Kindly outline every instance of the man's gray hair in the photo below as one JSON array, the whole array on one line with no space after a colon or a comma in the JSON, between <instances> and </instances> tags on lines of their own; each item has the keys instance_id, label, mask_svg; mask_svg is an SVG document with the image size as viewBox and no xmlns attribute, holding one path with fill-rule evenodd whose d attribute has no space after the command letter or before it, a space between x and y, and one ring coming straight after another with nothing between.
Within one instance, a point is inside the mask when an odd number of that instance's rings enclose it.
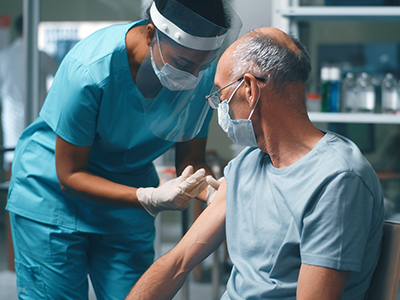
<instances>
[{"instance_id":1,"label":"man's gray hair","mask_svg":"<svg viewBox=\"0 0 400 300\"><path fill-rule=\"evenodd\" d=\"M253 31L247 34L243 41L239 44L233 52L232 57L233 64L231 76L233 80L238 79L246 73L250 73L257 77L262 77L273 83L276 89L288 82L301 82L306 83L309 78L311 70L311 65L308 52L298 39L291 37L291 38L300 51L296 52L279 44L274 39Z\"/></svg>"}]
</instances>

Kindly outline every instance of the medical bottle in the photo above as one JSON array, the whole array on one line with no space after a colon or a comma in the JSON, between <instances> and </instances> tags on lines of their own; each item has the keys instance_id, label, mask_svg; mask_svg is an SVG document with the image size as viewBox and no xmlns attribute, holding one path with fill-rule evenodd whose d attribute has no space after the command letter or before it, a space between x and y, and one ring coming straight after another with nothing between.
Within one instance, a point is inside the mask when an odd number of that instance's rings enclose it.
<instances>
[{"instance_id":1,"label":"medical bottle","mask_svg":"<svg viewBox=\"0 0 400 300\"><path fill-rule=\"evenodd\" d=\"M330 112L340 112L340 108L341 104L340 103L341 93L340 86L341 76L341 72L340 68L336 67L331 67L329 71L330 75L330 79L329 83L330 89L330 103L329 108L330 106Z\"/></svg>"},{"instance_id":2,"label":"medical bottle","mask_svg":"<svg viewBox=\"0 0 400 300\"><path fill-rule=\"evenodd\" d=\"M325 66L321 68L321 75L320 79L321 79L320 83L321 103L321 111L324 112L329 112L330 110L330 81L330 72L329 67Z\"/></svg>"},{"instance_id":3,"label":"medical bottle","mask_svg":"<svg viewBox=\"0 0 400 300\"><path fill-rule=\"evenodd\" d=\"M354 73L350 72L348 72L342 82L342 111L347 112L355 112L357 108L356 107L357 94L356 91L356 81Z\"/></svg>"},{"instance_id":4,"label":"medical bottle","mask_svg":"<svg viewBox=\"0 0 400 300\"><path fill-rule=\"evenodd\" d=\"M387 73L383 80L381 85L382 107L382 112L385 113L395 113L400 110L399 109L399 102L397 90L397 84L396 80L393 75L394 74L388 73Z\"/></svg>"},{"instance_id":5,"label":"medical bottle","mask_svg":"<svg viewBox=\"0 0 400 300\"><path fill-rule=\"evenodd\" d=\"M357 92L357 111L360 112L374 112L376 102L375 91L374 85L372 84L370 75L366 72L362 72L357 78L357 82L356 86Z\"/></svg>"}]
</instances>

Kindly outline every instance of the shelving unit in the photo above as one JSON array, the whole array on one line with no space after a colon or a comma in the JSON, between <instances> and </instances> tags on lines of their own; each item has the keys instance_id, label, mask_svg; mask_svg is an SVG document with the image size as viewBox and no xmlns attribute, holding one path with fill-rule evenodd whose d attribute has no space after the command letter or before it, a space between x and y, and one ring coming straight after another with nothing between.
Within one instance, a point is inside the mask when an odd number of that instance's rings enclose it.
<instances>
[{"instance_id":1,"label":"shelving unit","mask_svg":"<svg viewBox=\"0 0 400 300\"><path fill-rule=\"evenodd\" d=\"M358 21L400 21L400 7L396 6L375 7L345 6L319 6L309 7L293 6L281 10L281 15L284 17L289 18L291 22L310 21L341 21L345 20Z\"/></svg>"},{"instance_id":2,"label":"shelving unit","mask_svg":"<svg viewBox=\"0 0 400 300\"><path fill-rule=\"evenodd\" d=\"M274 5L275 11L275 24L282 24L288 28L280 28L294 35L299 37L299 22L326 21L346 21L369 22L400 22L400 6L299 6L299 0L290 0L276 1ZM337 123L362 123L385 124L400 124L400 115L380 114L350 113L319 113L309 112L310 120L314 122Z\"/></svg>"},{"instance_id":3,"label":"shelving unit","mask_svg":"<svg viewBox=\"0 0 400 300\"><path fill-rule=\"evenodd\" d=\"M310 112L309 114L310 120L314 122L329 123L363 123L384 124L400 124L400 114L396 115L389 114L367 113L326 113Z\"/></svg>"}]
</instances>

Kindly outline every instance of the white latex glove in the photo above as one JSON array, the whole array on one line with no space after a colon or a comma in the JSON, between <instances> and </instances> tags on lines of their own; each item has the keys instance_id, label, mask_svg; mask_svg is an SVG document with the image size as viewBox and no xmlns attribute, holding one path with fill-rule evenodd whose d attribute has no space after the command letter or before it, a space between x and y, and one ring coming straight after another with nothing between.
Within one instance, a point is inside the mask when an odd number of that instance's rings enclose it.
<instances>
[{"instance_id":1,"label":"white latex glove","mask_svg":"<svg viewBox=\"0 0 400 300\"><path fill-rule=\"evenodd\" d=\"M207 205L209 205L214 199L220 185L224 179L224 177L222 177L218 180L209 175L207 175L205 180L209 185L207 189L207 196L206 194L207 200Z\"/></svg>"},{"instance_id":2,"label":"white latex glove","mask_svg":"<svg viewBox=\"0 0 400 300\"><path fill-rule=\"evenodd\" d=\"M152 216L156 216L161 210L184 210L189 204L191 199L201 193L207 185L207 183L204 178L205 176L205 169L199 169L193 174L193 166L188 166L179 177L166 182L157 188L139 188L137 191L137 198L143 206Z\"/></svg>"}]
</instances>

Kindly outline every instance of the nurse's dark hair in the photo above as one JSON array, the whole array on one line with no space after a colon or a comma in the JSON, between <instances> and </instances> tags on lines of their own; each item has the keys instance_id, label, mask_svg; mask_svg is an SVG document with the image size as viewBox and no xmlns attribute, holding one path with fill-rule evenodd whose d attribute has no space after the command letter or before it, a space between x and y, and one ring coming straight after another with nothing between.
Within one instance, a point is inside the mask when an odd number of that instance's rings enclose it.
<instances>
[{"instance_id":1,"label":"nurse's dark hair","mask_svg":"<svg viewBox=\"0 0 400 300\"><path fill-rule=\"evenodd\" d=\"M267 78L277 89L286 83L293 82L303 82L305 85L309 78L311 70L311 64L309 54L306 49L298 39L294 37L290 37L299 51L295 51L281 44L273 38L258 33L254 30L246 35L233 52L232 57L233 64L231 76L233 80L241 77L244 73L248 72L258 77Z\"/></svg>"},{"instance_id":2,"label":"nurse's dark hair","mask_svg":"<svg viewBox=\"0 0 400 300\"><path fill-rule=\"evenodd\" d=\"M224 7L223 0L154 0L154 1L159 12L162 14L166 6L169 1L175 1L179 3L212 23L217 25L223 28L229 28L230 24L229 16ZM149 12L151 4L147 9L145 13L145 19L149 22L151 22L151 18ZM176 24L183 29L186 29L184 23L182 24ZM187 33L196 35L199 33L193 32L189 32L190 30ZM192 25L188 27L193 27Z\"/></svg>"}]
</instances>

